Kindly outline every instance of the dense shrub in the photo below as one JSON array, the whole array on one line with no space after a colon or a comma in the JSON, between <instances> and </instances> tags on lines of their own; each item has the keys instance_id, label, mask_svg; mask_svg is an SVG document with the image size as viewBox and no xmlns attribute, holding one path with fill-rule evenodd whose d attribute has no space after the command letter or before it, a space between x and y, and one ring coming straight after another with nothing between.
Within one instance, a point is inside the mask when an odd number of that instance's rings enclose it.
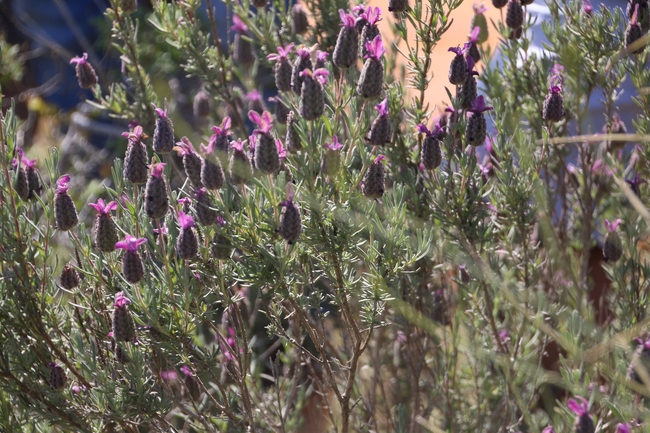
<instances>
[{"instance_id":1,"label":"dense shrub","mask_svg":"<svg viewBox=\"0 0 650 433\"><path fill-rule=\"evenodd\" d=\"M74 61L81 85L94 88L95 104L133 125L124 135L125 154L119 156L99 198L72 174L58 173L58 152L41 161L28 160L16 145L18 122L11 108L3 115L0 134L0 259L0 425L6 431L215 431L540 432L550 425L557 431L606 432L647 423L648 347L646 337L649 277L645 178L650 174L646 143L649 124L647 51L644 37L631 41L646 23L647 4L636 0L632 12L550 0L551 19L545 26L548 52L528 51L532 18L518 0L509 0L502 21L472 20L479 28L446 55L431 56L461 0L415 2L391 1L382 18L393 23L394 34L376 35L377 10L338 1L312 0L290 12L284 2L227 3L234 18L232 47L219 40L210 0L204 22L199 0L155 1L153 12L134 11L133 2L115 0L106 15L123 62L123 82L100 83L85 56ZM155 69L172 73L177 66L196 81L193 130L174 100L164 101L148 72L151 53L168 51L180 64ZM447 108L440 118L425 101L433 61L450 63ZM615 114L622 80L634 82L638 112ZM481 44L487 31L501 34L498 58ZM274 118L263 95L278 84ZM593 98L600 98L602 117L593 116ZM401 76L395 65L401 55L409 66Z\"/></svg>"}]
</instances>

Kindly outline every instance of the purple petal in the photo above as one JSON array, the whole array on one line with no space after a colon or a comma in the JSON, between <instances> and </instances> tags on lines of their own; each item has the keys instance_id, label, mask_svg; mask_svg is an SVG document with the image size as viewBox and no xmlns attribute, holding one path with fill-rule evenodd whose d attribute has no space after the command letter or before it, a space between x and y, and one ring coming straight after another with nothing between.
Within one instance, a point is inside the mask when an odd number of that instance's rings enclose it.
<instances>
[{"instance_id":1,"label":"purple petal","mask_svg":"<svg viewBox=\"0 0 650 433\"><path fill-rule=\"evenodd\" d=\"M470 35L469 39L471 43L476 44L479 40L480 27L479 26L475 26L472 31Z\"/></svg>"},{"instance_id":2,"label":"purple petal","mask_svg":"<svg viewBox=\"0 0 650 433\"><path fill-rule=\"evenodd\" d=\"M130 304L130 299L125 296L124 292L118 292L115 296L114 300L114 304L116 308L121 308Z\"/></svg>"},{"instance_id":3,"label":"purple petal","mask_svg":"<svg viewBox=\"0 0 650 433\"><path fill-rule=\"evenodd\" d=\"M83 64L87 63L88 55L88 54L84 52L82 56L83 57L75 57L70 60L70 64Z\"/></svg>"},{"instance_id":4,"label":"purple petal","mask_svg":"<svg viewBox=\"0 0 650 433\"><path fill-rule=\"evenodd\" d=\"M179 211L178 214L178 220L180 225L183 230L185 230L189 229L194 226L194 219L189 215L188 215L181 211Z\"/></svg>"},{"instance_id":5,"label":"purple petal","mask_svg":"<svg viewBox=\"0 0 650 433\"><path fill-rule=\"evenodd\" d=\"M420 133L423 133L430 136L432 135L432 133L423 123L417 125L417 128Z\"/></svg>"},{"instance_id":6,"label":"purple petal","mask_svg":"<svg viewBox=\"0 0 650 433\"><path fill-rule=\"evenodd\" d=\"M388 98L385 98L381 103L375 106L375 108L378 112L380 116L387 116L388 114Z\"/></svg>"}]
</instances>

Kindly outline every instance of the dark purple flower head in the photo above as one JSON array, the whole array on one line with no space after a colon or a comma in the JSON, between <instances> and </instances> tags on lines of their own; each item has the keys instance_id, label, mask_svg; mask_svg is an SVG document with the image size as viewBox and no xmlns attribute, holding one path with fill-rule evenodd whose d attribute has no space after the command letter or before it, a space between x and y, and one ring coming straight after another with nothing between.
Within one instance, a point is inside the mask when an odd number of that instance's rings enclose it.
<instances>
[{"instance_id":1,"label":"dark purple flower head","mask_svg":"<svg viewBox=\"0 0 650 433\"><path fill-rule=\"evenodd\" d=\"M108 214L113 210L117 209L118 205L115 201L111 201L110 203L105 203L103 199L99 198L97 202L98 203L91 203L88 205L92 207L100 214L106 215Z\"/></svg>"},{"instance_id":2,"label":"dark purple flower head","mask_svg":"<svg viewBox=\"0 0 650 433\"><path fill-rule=\"evenodd\" d=\"M131 131L127 131L122 133L122 136L127 137L129 141L133 142L135 143L140 142L148 136L143 132L143 128L139 125L134 127L135 128Z\"/></svg>"},{"instance_id":3,"label":"dark purple flower head","mask_svg":"<svg viewBox=\"0 0 650 433\"><path fill-rule=\"evenodd\" d=\"M194 220L190 215L188 215L181 211L179 211L178 214L178 220L180 225L183 230L185 230L189 229L195 225Z\"/></svg>"},{"instance_id":4,"label":"dark purple flower head","mask_svg":"<svg viewBox=\"0 0 650 433\"><path fill-rule=\"evenodd\" d=\"M381 9L378 7L369 7L369 8L359 15L360 16L366 19L368 25L376 25L381 19L380 17L381 13Z\"/></svg>"},{"instance_id":5,"label":"dark purple flower head","mask_svg":"<svg viewBox=\"0 0 650 433\"><path fill-rule=\"evenodd\" d=\"M382 57L386 50L383 45L382 38L381 40L381 35L378 35L371 41L366 42L365 46L368 54L363 57L367 59L370 58L380 61Z\"/></svg>"},{"instance_id":6,"label":"dark purple flower head","mask_svg":"<svg viewBox=\"0 0 650 433\"><path fill-rule=\"evenodd\" d=\"M352 14L346 14L345 10L339 9L339 13L342 23L343 26L348 27L355 27L356 20L357 18Z\"/></svg>"},{"instance_id":7,"label":"dark purple flower head","mask_svg":"<svg viewBox=\"0 0 650 433\"><path fill-rule=\"evenodd\" d=\"M629 425L626 423L619 423L618 425L617 423L617 428L616 433L631 433L631 429Z\"/></svg>"},{"instance_id":8,"label":"dark purple flower head","mask_svg":"<svg viewBox=\"0 0 650 433\"><path fill-rule=\"evenodd\" d=\"M248 32L248 26L243 22L239 16L235 15L233 17L233 25L231 26L231 30L232 30L239 33L244 33Z\"/></svg>"},{"instance_id":9,"label":"dark purple flower head","mask_svg":"<svg viewBox=\"0 0 650 433\"><path fill-rule=\"evenodd\" d=\"M58 194L62 194L67 192L69 188L70 174L65 174L67 175L63 175L57 180L56 185L57 183L57 189L56 193Z\"/></svg>"},{"instance_id":10,"label":"dark purple flower head","mask_svg":"<svg viewBox=\"0 0 650 433\"><path fill-rule=\"evenodd\" d=\"M83 57L75 57L70 60L70 64L83 64L81 65L88 63L87 61L88 57L88 54L84 52L82 56Z\"/></svg>"},{"instance_id":11,"label":"dark purple flower head","mask_svg":"<svg viewBox=\"0 0 650 433\"><path fill-rule=\"evenodd\" d=\"M305 48L299 48L297 52L300 57L304 59L308 58L311 54L309 50Z\"/></svg>"},{"instance_id":12,"label":"dark purple flower head","mask_svg":"<svg viewBox=\"0 0 650 433\"><path fill-rule=\"evenodd\" d=\"M324 62L327 58L329 55L327 52L319 50L317 50L316 53L316 57L317 61L321 61Z\"/></svg>"},{"instance_id":13,"label":"dark purple flower head","mask_svg":"<svg viewBox=\"0 0 650 433\"><path fill-rule=\"evenodd\" d=\"M388 116L389 113L388 108L388 98L385 98L382 102L375 106L375 108L378 112L380 116L384 116L382 117Z\"/></svg>"},{"instance_id":14,"label":"dark purple flower head","mask_svg":"<svg viewBox=\"0 0 650 433\"><path fill-rule=\"evenodd\" d=\"M168 110L166 109L162 109L155 106L157 105L153 104L152 104L156 112L160 118L167 118L168 116Z\"/></svg>"},{"instance_id":15,"label":"dark purple flower head","mask_svg":"<svg viewBox=\"0 0 650 433\"><path fill-rule=\"evenodd\" d=\"M115 296L114 300L114 304L116 308L122 308L129 305L131 303L130 299L125 296L124 292L118 292Z\"/></svg>"},{"instance_id":16,"label":"dark purple flower head","mask_svg":"<svg viewBox=\"0 0 650 433\"><path fill-rule=\"evenodd\" d=\"M471 108L467 110L473 113L477 113L479 114L488 111L493 110L493 107L485 105L485 101L483 95L479 95L473 103Z\"/></svg>"},{"instance_id":17,"label":"dark purple flower head","mask_svg":"<svg viewBox=\"0 0 650 433\"><path fill-rule=\"evenodd\" d=\"M642 184L646 183L646 181L642 179L639 175L640 174L636 174L634 178L630 180L631 179L627 179L625 182L629 184L631 188L638 188Z\"/></svg>"},{"instance_id":18,"label":"dark purple flower head","mask_svg":"<svg viewBox=\"0 0 650 433\"><path fill-rule=\"evenodd\" d=\"M324 146L327 149L334 151L340 150L343 146L338 140L338 139L337 135L333 136L333 141L330 145L330 143L325 143Z\"/></svg>"},{"instance_id":19,"label":"dark purple flower head","mask_svg":"<svg viewBox=\"0 0 650 433\"><path fill-rule=\"evenodd\" d=\"M253 134L268 134L271 130L273 126L273 119L271 115L268 111L264 111L261 115L256 112L251 110L248 114L250 120L258 126L258 129L253 130Z\"/></svg>"},{"instance_id":20,"label":"dark purple flower head","mask_svg":"<svg viewBox=\"0 0 650 433\"><path fill-rule=\"evenodd\" d=\"M163 163L156 163L149 166L150 167L152 172L151 175L154 177L158 178L162 177L163 173L164 166L167 164Z\"/></svg>"},{"instance_id":21,"label":"dark purple flower head","mask_svg":"<svg viewBox=\"0 0 650 433\"><path fill-rule=\"evenodd\" d=\"M609 220L605 219L604 222L604 224L608 232L614 232L622 221L621 219L616 219L615 221L611 222Z\"/></svg>"},{"instance_id":22,"label":"dark purple flower head","mask_svg":"<svg viewBox=\"0 0 650 433\"><path fill-rule=\"evenodd\" d=\"M454 52L456 55L461 56L465 54L465 53L468 49L467 45L464 45L462 48L458 47L451 47L447 50L450 52Z\"/></svg>"},{"instance_id":23,"label":"dark purple flower head","mask_svg":"<svg viewBox=\"0 0 650 433\"><path fill-rule=\"evenodd\" d=\"M479 39L480 28L479 26L475 26L469 36L469 43L473 44L477 44L479 42L480 38Z\"/></svg>"},{"instance_id":24,"label":"dark purple flower head","mask_svg":"<svg viewBox=\"0 0 650 433\"><path fill-rule=\"evenodd\" d=\"M180 142L176 142L177 146L176 146L172 149L178 152L179 156L182 156L191 155L195 153L195 149L194 149L193 145L187 137L182 137Z\"/></svg>"},{"instance_id":25,"label":"dark purple flower head","mask_svg":"<svg viewBox=\"0 0 650 433\"><path fill-rule=\"evenodd\" d=\"M290 42L290 44L284 47L278 47L277 51L278 51L276 55L275 53L267 55L267 59L270 60L276 61L280 61L283 59L287 59L288 56L291 52L293 48L294 44Z\"/></svg>"},{"instance_id":26,"label":"dark purple flower head","mask_svg":"<svg viewBox=\"0 0 650 433\"><path fill-rule=\"evenodd\" d=\"M286 149L283 145L282 141L280 139L276 139L276 146L278 153L279 158L281 159L285 159L287 154Z\"/></svg>"},{"instance_id":27,"label":"dark purple flower head","mask_svg":"<svg viewBox=\"0 0 650 433\"><path fill-rule=\"evenodd\" d=\"M147 242L147 238L136 238L130 235L126 235L125 240L116 243L115 248L120 249L125 249L128 251L134 252L137 251L138 246Z\"/></svg>"},{"instance_id":28,"label":"dark purple flower head","mask_svg":"<svg viewBox=\"0 0 650 433\"><path fill-rule=\"evenodd\" d=\"M569 399L567 403L568 408L573 412L580 417L589 414L588 402L581 396L577 396L577 398L580 402L573 399Z\"/></svg>"},{"instance_id":29,"label":"dark purple flower head","mask_svg":"<svg viewBox=\"0 0 650 433\"><path fill-rule=\"evenodd\" d=\"M229 146L239 152L243 152L247 141L246 140L242 141L243 140L239 139L235 141L233 141Z\"/></svg>"}]
</instances>

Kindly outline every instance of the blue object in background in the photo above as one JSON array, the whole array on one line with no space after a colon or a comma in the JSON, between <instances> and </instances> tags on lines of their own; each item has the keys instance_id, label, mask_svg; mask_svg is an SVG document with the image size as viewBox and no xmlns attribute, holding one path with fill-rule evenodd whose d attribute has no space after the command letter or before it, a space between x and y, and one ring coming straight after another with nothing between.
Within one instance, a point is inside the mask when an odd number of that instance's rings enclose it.
<instances>
[{"instance_id":1,"label":"blue object in background","mask_svg":"<svg viewBox=\"0 0 650 433\"><path fill-rule=\"evenodd\" d=\"M108 4L107 0L15 0L11 3L13 18L20 23L20 27L30 40L30 48L39 54L28 61L28 67L32 72L38 86L43 86L56 80L56 85L42 95L47 102L66 110L73 109L80 102L93 97L89 90L80 89L76 79L74 67L69 64L70 59L88 50L83 47L77 36L81 34L92 48L99 34L93 22L101 19ZM68 24L74 22L75 28Z\"/></svg>"}]
</instances>

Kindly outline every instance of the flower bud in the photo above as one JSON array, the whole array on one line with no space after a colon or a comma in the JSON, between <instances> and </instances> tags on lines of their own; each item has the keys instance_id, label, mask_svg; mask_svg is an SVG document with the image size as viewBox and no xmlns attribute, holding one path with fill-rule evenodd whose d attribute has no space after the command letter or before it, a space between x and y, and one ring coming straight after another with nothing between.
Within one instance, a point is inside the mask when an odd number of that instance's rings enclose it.
<instances>
[{"instance_id":1,"label":"flower bud","mask_svg":"<svg viewBox=\"0 0 650 433\"><path fill-rule=\"evenodd\" d=\"M123 292L119 292L115 296L114 308L112 318L113 325L112 329L113 339L118 342L123 341L127 342L134 341L136 337L134 320L128 306L130 304L130 300L125 296Z\"/></svg>"},{"instance_id":2,"label":"flower bud","mask_svg":"<svg viewBox=\"0 0 650 433\"><path fill-rule=\"evenodd\" d=\"M88 54L84 52L82 57L76 57L70 60L70 64L76 64L76 74L80 88L89 89L94 87L98 83L98 79L95 71L91 64L88 61Z\"/></svg>"},{"instance_id":3,"label":"flower bud","mask_svg":"<svg viewBox=\"0 0 650 433\"><path fill-rule=\"evenodd\" d=\"M80 277L78 273L72 265L68 264L63 268L60 278L60 283L63 288L67 290L71 290L79 286L80 281Z\"/></svg>"},{"instance_id":4,"label":"flower bud","mask_svg":"<svg viewBox=\"0 0 650 433\"><path fill-rule=\"evenodd\" d=\"M166 182L162 172L165 164L163 163L159 163L151 166L152 173L147 182L145 190L145 211L149 218L156 219L163 218L167 213L169 206L169 201Z\"/></svg>"},{"instance_id":5,"label":"flower bud","mask_svg":"<svg viewBox=\"0 0 650 433\"><path fill-rule=\"evenodd\" d=\"M50 362L48 366L49 368L49 376L48 380L49 384L52 388L56 390L60 389L64 387L67 380L67 377L61 365L55 364L54 362Z\"/></svg>"}]
</instances>

